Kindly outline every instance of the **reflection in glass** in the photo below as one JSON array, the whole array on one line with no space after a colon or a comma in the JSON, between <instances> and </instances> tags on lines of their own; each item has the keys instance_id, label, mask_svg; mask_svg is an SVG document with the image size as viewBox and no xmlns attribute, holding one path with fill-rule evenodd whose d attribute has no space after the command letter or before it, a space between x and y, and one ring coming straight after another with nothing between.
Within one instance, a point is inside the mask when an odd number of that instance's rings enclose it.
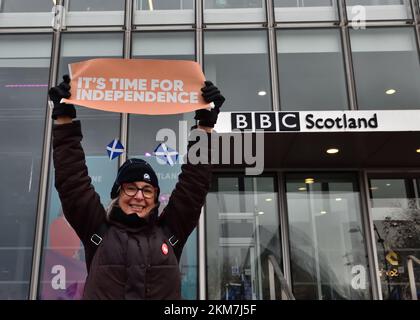
<instances>
[{"instance_id":1,"label":"reflection in glass","mask_svg":"<svg viewBox=\"0 0 420 320\"><path fill-rule=\"evenodd\" d=\"M397 27L395 28L370 28L358 30L350 29L351 44L353 55L354 70L359 108L364 110L405 109L418 109L420 106L420 66L418 55L414 29L408 28Z\"/></svg>"},{"instance_id":2,"label":"reflection in glass","mask_svg":"<svg viewBox=\"0 0 420 320\"><path fill-rule=\"evenodd\" d=\"M207 278L207 285L208 299L221 300L257 300L270 299L270 290L279 285L277 277L274 282L270 282L268 271L268 260L270 255L281 266L281 256L277 199L278 197L274 182L274 177L268 176L251 177L227 175L219 175L214 178L211 192L207 195L206 208ZM276 299L281 299L281 292L276 291Z\"/></svg>"},{"instance_id":3,"label":"reflection in glass","mask_svg":"<svg viewBox=\"0 0 420 320\"><path fill-rule=\"evenodd\" d=\"M67 2L66 24L70 26L98 25L123 25L124 23L125 0L71 0Z\"/></svg>"},{"instance_id":4,"label":"reflection in glass","mask_svg":"<svg viewBox=\"0 0 420 320\"><path fill-rule=\"evenodd\" d=\"M174 0L170 1L164 0L151 0L153 1L145 0L136 0L137 4L137 9L140 10L146 10L150 11L159 10L180 10L193 9L194 5L192 0Z\"/></svg>"},{"instance_id":5,"label":"reflection in glass","mask_svg":"<svg viewBox=\"0 0 420 320\"><path fill-rule=\"evenodd\" d=\"M204 0L204 23L232 23L255 22L262 22L266 20L265 7L265 1L259 0Z\"/></svg>"},{"instance_id":6,"label":"reflection in glass","mask_svg":"<svg viewBox=\"0 0 420 320\"><path fill-rule=\"evenodd\" d=\"M275 12L276 21L282 22L315 21L334 21L338 20L338 15L337 0L274 0Z\"/></svg>"},{"instance_id":7,"label":"reflection in glass","mask_svg":"<svg viewBox=\"0 0 420 320\"><path fill-rule=\"evenodd\" d=\"M110 0L106 1L102 0L70 0L68 8L71 11L124 11L124 0L114 0L110 1Z\"/></svg>"},{"instance_id":8,"label":"reflection in glass","mask_svg":"<svg viewBox=\"0 0 420 320\"><path fill-rule=\"evenodd\" d=\"M160 212L166 207L170 196L178 180L178 176L181 171L181 166L178 162L174 166L159 163L153 153L163 141L157 141L157 135L160 130L171 130L175 136L175 141L164 141L168 147L182 153L182 145L186 147L190 127L196 123L193 119L194 113L186 113L184 114L152 116L146 115L129 115L129 134L128 143L129 157L141 158L150 163L154 169L159 180L160 191ZM133 58L175 60L195 60L194 32L142 32L133 34L133 49L132 54ZM181 294L184 299L197 299L197 236L195 230L190 236L184 248L180 263L180 268L182 276L181 283Z\"/></svg>"},{"instance_id":9,"label":"reflection in glass","mask_svg":"<svg viewBox=\"0 0 420 320\"><path fill-rule=\"evenodd\" d=\"M293 291L297 299L339 300L370 299L370 290L368 265L365 247L365 236L362 228L360 207L359 192L356 179L352 174L311 174L286 174L286 190L290 237L291 264L293 284ZM312 183L304 183L307 178L312 178L313 181L306 180Z\"/></svg>"},{"instance_id":10,"label":"reflection in glass","mask_svg":"<svg viewBox=\"0 0 420 320\"><path fill-rule=\"evenodd\" d=\"M205 54L204 61L205 72L206 78L212 81L220 88L227 99L223 107L223 111L243 111L247 110L260 111L272 110L271 101L271 87L270 83L268 53L267 35L265 31L257 31L249 30L247 31L209 31L204 34L204 50ZM260 93L265 91L265 95Z\"/></svg>"},{"instance_id":11,"label":"reflection in glass","mask_svg":"<svg viewBox=\"0 0 420 320\"><path fill-rule=\"evenodd\" d=\"M0 0L0 27L51 27L53 16L52 10L54 5L54 2L50 0Z\"/></svg>"},{"instance_id":12,"label":"reflection in glass","mask_svg":"<svg viewBox=\"0 0 420 320\"><path fill-rule=\"evenodd\" d=\"M57 300L55 299L72 300L80 299L83 292L84 282L86 275L86 270L84 260L84 251L81 243L64 218L58 196L54 186L53 168L51 167L48 209L46 217L46 233L44 237L44 247L42 259L41 278L38 295L40 299ZM99 194L103 206L107 207L110 200L110 191L116 175L118 164L116 160L110 161L107 155L106 147L114 138L119 137L120 123L120 114L95 110L77 106L77 119L81 121L83 137L82 144L86 157L86 162L95 191ZM62 34L61 43L61 54L59 64L58 82L60 82L62 75L68 73L68 64L100 57L122 57L123 37L122 33L82 34L70 34ZM57 275L63 275L63 271L66 275L66 280L64 284L57 280Z\"/></svg>"},{"instance_id":13,"label":"reflection in glass","mask_svg":"<svg viewBox=\"0 0 420 320\"><path fill-rule=\"evenodd\" d=\"M344 67L340 33L338 29L319 29L315 30L277 30L278 63L280 90L281 110L342 110L348 108Z\"/></svg>"},{"instance_id":14,"label":"reflection in glass","mask_svg":"<svg viewBox=\"0 0 420 320\"><path fill-rule=\"evenodd\" d=\"M408 19L412 19L412 14L411 9L410 0L346 0L347 8L347 14L349 20L360 19L361 15L365 15L367 20L385 20Z\"/></svg>"},{"instance_id":15,"label":"reflection in glass","mask_svg":"<svg viewBox=\"0 0 420 320\"><path fill-rule=\"evenodd\" d=\"M382 295L384 300L411 300L410 290L408 277L407 258L410 254L420 259L420 214L419 197L414 187L416 182L412 179L396 178L371 178L369 181L369 187L371 203L371 209L375 234L380 277L382 288ZM419 288L420 268L414 267L417 288ZM420 298L420 292L417 297Z\"/></svg>"},{"instance_id":16,"label":"reflection in glass","mask_svg":"<svg viewBox=\"0 0 420 320\"><path fill-rule=\"evenodd\" d=\"M194 23L195 17L194 9L195 7L195 0L190 0L135 0L135 10L134 23L143 25L146 24L190 24Z\"/></svg>"},{"instance_id":17,"label":"reflection in glass","mask_svg":"<svg viewBox=\"0 0 420 320\"><path fill-rule=\"evenodd\" d=\"M30 0L32 1L24 0L2 0L0 3L0 12L50 12L54 4L52 0Z\"/></svg>"},{"instance_id":18,"label":"reflection in glass","mask_svg":"<svg viewBox=\"0 0 420 320\"><path fill-rule=\"evenodd\" d=\"M0 190L0 300L17 299L28 299L36 215L41 161L47 97L52 35L0 35L0 109L0 175L1 179Z\"/></svg>"}]
</instances>

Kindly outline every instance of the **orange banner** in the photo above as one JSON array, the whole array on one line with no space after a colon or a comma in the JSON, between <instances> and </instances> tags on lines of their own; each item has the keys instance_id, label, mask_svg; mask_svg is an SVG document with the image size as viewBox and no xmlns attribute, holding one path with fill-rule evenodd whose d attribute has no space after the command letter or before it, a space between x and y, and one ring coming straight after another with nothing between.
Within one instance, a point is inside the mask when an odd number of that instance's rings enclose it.
<instances>
[{"instance_id":1,"label":"orange banner","mask_svg":"<svg viewBox=\"0 0 420 320\"><path fill-rule=\"evenodd\" d=\"M138 114L156 115L185 113L209 107L201 95L201 89L204 85L205 77L198 63L191 61L169 60L127 59L104 59L100 58L74 63L69 65L71 81L71 98L61 100L66 103L74 104L105 111Z\"/></svg>"}]
</instances>

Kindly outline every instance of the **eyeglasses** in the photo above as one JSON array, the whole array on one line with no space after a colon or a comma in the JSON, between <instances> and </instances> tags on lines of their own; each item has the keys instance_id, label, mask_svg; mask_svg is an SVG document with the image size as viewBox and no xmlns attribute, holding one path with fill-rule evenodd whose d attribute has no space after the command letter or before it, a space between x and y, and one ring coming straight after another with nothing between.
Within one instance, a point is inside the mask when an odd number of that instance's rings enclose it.
<instances>
[{"instance_id":1,"label":"eyeglasses","mask_svg":"<svg viewBox=\"0 0 420 320\"><path fill-rule=\"evenodd\" d=\"M150 199L154 197L155 193L155 192L154 188L147 186L146 186L142 188L138 188L136 185L132 184L123 184L122 187L123 192L128 196L133 197L140 191L142 192L144 198L146 199Z\"/></svg>"}]
</instances>

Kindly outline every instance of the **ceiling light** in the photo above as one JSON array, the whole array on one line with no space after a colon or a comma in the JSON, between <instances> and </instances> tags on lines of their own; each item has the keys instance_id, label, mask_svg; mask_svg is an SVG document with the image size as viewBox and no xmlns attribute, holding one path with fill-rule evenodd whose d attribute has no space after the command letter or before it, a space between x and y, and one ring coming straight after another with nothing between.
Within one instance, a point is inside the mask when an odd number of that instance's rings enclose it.
<instances>
[{"instance_id":1,"label":"ceiling light","mask_svg":"<svg viewBox=\"0 0 420 320\"><path fill-rule=\"evenodd\" d=\"M378 190L379 188L375 186L374 187L370 187L370 190Z\"/></svg>"},{"instance_id":2,"label":"ceiling light","mask_svg":"<svg viewBox=\"0 0 420 320\"><path fill-rule=\"evenodd\" d=\"M392 185L389 183L386 184L387 188L388 187Z\"/></svg>"},{"instance_id":3,"label":"ceiling light","mask_svg":"<svg viewBox=\"0 0 420 320\"><path fill-rule=\"evenodd\" d=\"M314 179L312 178L306 178L305 180L305 184L313 184L314 183Z\"/></svg>"},{"instance_id":4,"label":"ceiling light","mask_svg":"<svg viewBox=\"0 0 420 320\"><path fill-rule=\"evenodd\" d=\"M319 213L322 215L327 214L327 211L324 211L324 210Z\"/></svg>"},{"instance_id":5,"label":"ceiling light","mask_svg":"<svg viewBox=\"0 0 420 320\"><path fill-rule=\"evenodd\" d=\"M268 202L272 201L272 198L267 198L264 200Z\"/></svg>"},{"instance_id":6,"label":"ceiling light","mask_svg":"<svg viewBox=\"0 0 420 320\"><path fill-rule=\"evenodd\" d=\"M154 10L153 5L153 0L149 0L148 2L149 6L149 10L152 11Z\"/></svg>"},{"instance_id":7,"label":"ceiling light","mask_svg":"<svg viewBox=\"0 0 420 320\"><path fill-rule=\"evenodd\" d=\"M300 191L306 191L307 190L306 187L301 187L297 189Z\"/></svg>"},{"instance_id":8,"label":"ceiling light","mask_svg":"<svg viewBox=\"0 0 420 320\"><path fill-rule=\"evenodd\" d=\"M259 215L263 215L265 213L263 211L259 211L258 213Z\"/></svg>"},{"instance_id":9,"label":"ceiling light","mask_svg":"<svg viewBox=\"0 0 420 320\"><path fill-rule=\"evenodd\" d=\"M338 201L342 201L342 198L337 198L334 200Z\"/></svg>"},{"instance_id":10,"label":"ceiling light","mask_svg":"<svg viewBox=\"0 0 420 320\"><path fill-rule=\"evenodd\" d=\"M396 90L394 89L390 89L386 90L386 92L387 95L392 95L396 93Z\"/></svg>"},{"instance_id":11,"label":"ceiling light","mask_svg":"<svg viewBox=\"0 0 420 320\"><path fill-rule=\"evenodd\" d=\"M258 94L259 96L263 96L267 95L267 92L262 90L258 92Z\"/></svg>"},{"instance_id":12,"label":"ceiling light","mask_svg":"<svg viewBox=\"0 0 420 320\"><path fill-rule=\"evenodd\" d=\"M330 148L329 150L328 148L326 152L329 154L337 154L339 151L339 149L335 148Z\"/></svg>"},{"instance_id":13,"label":"ceiling light","mask_svg":"<svg viewBox=\"0 0 420 320\"><path fill-rule=\"evenodd\" d=\"M415 151L418 153L420 153L420 148L419 148Z\"/></svg>"}]
</instances>

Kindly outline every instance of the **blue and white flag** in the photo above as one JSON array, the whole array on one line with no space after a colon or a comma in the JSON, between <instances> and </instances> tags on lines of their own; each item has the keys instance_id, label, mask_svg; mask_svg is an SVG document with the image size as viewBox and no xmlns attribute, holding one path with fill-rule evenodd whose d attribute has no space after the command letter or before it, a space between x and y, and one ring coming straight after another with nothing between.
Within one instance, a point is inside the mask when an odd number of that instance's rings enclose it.
<instances>
[{"instance_id":1,"label":"blue and white flag","mask_svg":"<svg viewBox=\"0 0 420 320\"><path fill-rule=\"evenodd\" d=\"M168 164L173 167L176 162L177 164L178 156L178 152L175 150L169 147L164 143L160 143L162 144L158 145L154 152L155 155L159 163L164 164Z\"/></svg>"},{"instance_id":2,"label":"blue and white flag","mask_svg":"<svg viewBox=\"0 0 420 320\"><path fill-rule=\"evenodd\" d=\"M123 153L124 153L124 148L120 141L118 139L114 139L112 142L107 145L107 149L106 147L109 157L109 159L112 160L118 157Z\"/></svg>"}]
</instances>

